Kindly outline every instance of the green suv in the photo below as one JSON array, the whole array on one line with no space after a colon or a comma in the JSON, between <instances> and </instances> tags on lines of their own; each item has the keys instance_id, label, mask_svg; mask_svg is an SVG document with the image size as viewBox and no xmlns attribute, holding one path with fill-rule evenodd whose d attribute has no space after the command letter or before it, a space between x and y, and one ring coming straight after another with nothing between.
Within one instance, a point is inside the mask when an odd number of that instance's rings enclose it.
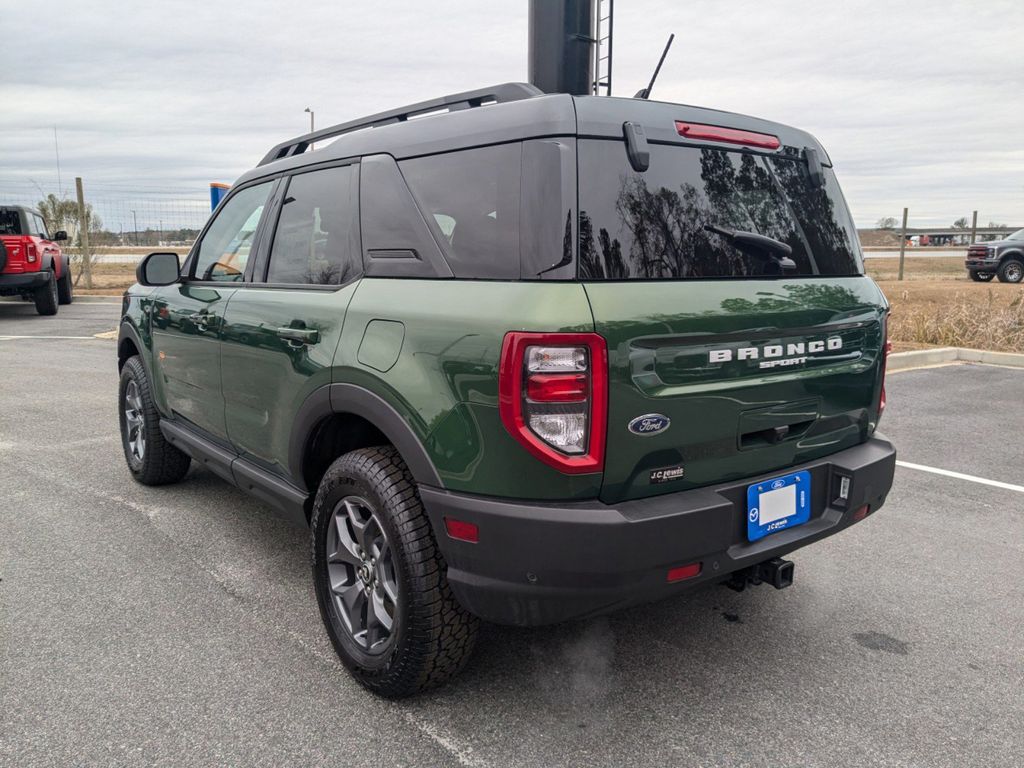
<instances>
[{"instance_id":1,"label":"green suv","mask_svg":"<svg viewBox=\"0 0 1024 768\"><path fill-rule=\"evenodd\" d=\"M750 117L668 103L552 94L515 83L430 101L319 131L279 145L232 187L181 266L173 253L150 254L124 298L119 344L121 433L129 471L148 486L182 480L193 461L311 528L313 579L324 624L341 659L361 683L384 696L403 696L443 682L466 664L480 620L532 626L589 616L675 595L709 582L790 584L793 566L781 556L846 528L881 507L892 484L896 452L876 430L884 405L887 301L864 271L856 232L824 149L806 132Z\"/></svg>"}]
</instances>

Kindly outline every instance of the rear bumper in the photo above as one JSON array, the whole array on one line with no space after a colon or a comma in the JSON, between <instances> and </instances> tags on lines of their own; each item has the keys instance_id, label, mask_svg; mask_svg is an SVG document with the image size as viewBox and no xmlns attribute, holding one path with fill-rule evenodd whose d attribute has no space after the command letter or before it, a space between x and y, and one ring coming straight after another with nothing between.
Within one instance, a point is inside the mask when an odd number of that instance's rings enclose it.
<instances>
[{"instance_id":1,"label":"rear bumper","mask_svg":"<svg viewBox=\"0 0 1024 768\"><path fill-rule=\"evenodd\" d=\"M16 273L0 273L0 289L21 290L29 290L44 286L49 278L51 272L47 271L37 271L39 272Z\"/></svg>"},{"instance_id":2,"label":"rear bumper","mask_svg":"<svg viewBox=\"0 0 1024 768\"><path fill-rule=\"evenodd\" d=\"M590 616L673 595L693 585L722 580L732 572L790 552L853 525L855 511L867 504L871 514L883 504L893 481L896 449L878 434L866 443L806 464L726 484L611 505L596 501L550 504L454 494L424 486L419 490L448 566L448 579L459 601L471 612L496 624L539 625ZM809 522L750 543L746 536L746 489L751 483L799 470L811 471L812 509ZM479 543L460 542L445 535L445 516L478 525ZM701 562L700 574L683 582L666 583L669 568ZM851 479L846 503L836 500L842 476Z\"/></svg>"}]
</instances>

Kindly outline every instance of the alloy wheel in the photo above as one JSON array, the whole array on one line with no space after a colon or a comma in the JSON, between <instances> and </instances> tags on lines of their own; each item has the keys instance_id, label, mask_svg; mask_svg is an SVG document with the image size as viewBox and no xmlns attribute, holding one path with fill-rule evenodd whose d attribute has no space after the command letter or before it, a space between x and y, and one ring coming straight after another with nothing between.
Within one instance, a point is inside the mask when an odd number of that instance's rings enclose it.
<instances>
[{"instance_id":1,"label":"alloy wheel","mask_svg":"<svg viewBox=\"0 0 1024 768\"><path fill-rule=\"evenodd\" d=\"M339 501L333 510L327 533L326 547L328 576L334 611L351 638L365 651L372 654L382 653L390 646L395 628L399 596L393 549L370 503L362 497L348 496Z\"/></svg>"},{"instance_id":2,"label":"alloy wheel","mask_svg":"<svg viewBox=\"0 0 1024 768\"><path fill-rule=\"evenodd\" d=\"M141 462L144 458L146 447L144 414L140 391L136 381L130 380L127 385L125 390L124 407L125 424L126 432L125 439L130 453L134 459Z\"/></svg>"}]
</instances>

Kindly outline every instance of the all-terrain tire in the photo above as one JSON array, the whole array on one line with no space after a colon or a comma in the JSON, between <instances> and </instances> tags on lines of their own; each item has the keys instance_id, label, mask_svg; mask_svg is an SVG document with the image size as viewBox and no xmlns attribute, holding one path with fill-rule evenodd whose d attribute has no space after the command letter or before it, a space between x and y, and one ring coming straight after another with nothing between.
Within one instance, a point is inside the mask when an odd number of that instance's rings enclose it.
<instances>
[{"instance_id":1,"label":"all-terrain tire","mask_svg":"<svg viewBox=\"0 0 1024 768\"><path fill-rule=\"evenodd\" d=\"M978 272L973 270L969 272L969 276L972 281L979 282L989 282L995 277L995 273L987 272Z\"/></svg>"},{"instance_id":2,"label":"all-terrain tire","mask_svg":"<svg viewBox=\"0 0 1024 768\"><path fill-rule=\"evenodd\" d=\"M54 275L51 271L46 282L43 286L35 289L33 298L38 314L44 316L48 316L57 314L58 308L58 286Z\"/></svg>"},{"instance_id":3,"label":"all-terrain tire","mask_svg":"<svg viewBox=\"0 0 1024 768\"><path fill-rule=\"evenodd\" d=\"M61 278L57 282L58 301L60 305L70 305L73 301L73 282L71 276L70 269L65 265Z\"/></svg>"},{"instance_id":4,"label":"all-terrain tire","mask_svg":"<svg viewBox=\"0 0 1024 768\"><path fill-rule=\"evenodd\" d=\"M180 481L188 470L191 458L165 439L159 427L159 414L153 401L147 374L138 355L128 358L122 369L119 388L119 419L123 450L130 471L135 480L146 485L164 485ZM132 419L140 418L142 422L138 426L143 439L141 456L132 450L131 439L135 435L129 428L129 410L133 413ZM129 408L129 400L135 401L135 407Z\"/></svg>"},{"instance_id":5,"label":"all-terrain tire","mask_svg":"<svg viewBox=\"0 0 1024 768\"><path fill-rule=\"evenodd\" d=\"M312 512L312 563L315 589L323 621L336 652L351 674L366 688L387 698L400 698L443 684L466 665L475 643L479 621L457 602L447 581L447 569L411 474L395 448L385 446L359 449L343 455L330 466L319 485ZM390 637L383 651L374 654L361 647L339 613L328 569L331 523L346 499L354 498L366 503L390 544L398 593Z\"/></svg>"},{"instance_id":6,"label":"all-terrain tire","mask_svg":"<svg viewBox=\"0 0 1024 768\"><path fill-rule=\"evenodd\" d=\"M1016 258L1010 258L1003 261L997 273L1000 282L1009 283L1020 283L1024 277L1024 262Z\"/></svg>"}]
</instances>

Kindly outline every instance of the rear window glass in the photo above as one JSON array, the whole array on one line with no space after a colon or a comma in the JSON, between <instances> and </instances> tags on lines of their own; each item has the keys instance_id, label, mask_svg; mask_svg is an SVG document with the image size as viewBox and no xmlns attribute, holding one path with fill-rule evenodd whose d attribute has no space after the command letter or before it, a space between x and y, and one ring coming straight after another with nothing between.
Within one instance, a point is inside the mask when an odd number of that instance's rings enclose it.
<instances>
[{"instance_id":1,"label":"rear window glass","mask_svg":"<svg viewBox=\"0 0 1024 768\"><path fill-rule=\"evenodd\" d=\"M518 278L520 271L519 240L519 216L521 145L509 144L405 160L398 165L436 238L441 245L453 273L458 277L499 278Z\"/></svg>"},{"instance_id":2,"label":"rear window glass","mask_svg":"<svg viewBox=\"0 0 1024 768\"><path fill-rule=\"evenodd\" d=\"M580 141L580 228L579 273L582 279L746 278L780 274L777 260L760 250L743 252L725 238L705 228L710 225L771 237L790 246L796 268L783 276L842 276L862 273L859 240L831 169L825 167L825 187L813 186L802 158L651 144L651 165L645 173L635 173L629 165L621 142Z\"/></svg>"},{"instance_id":3,"label":"rear window glass","mask_svg":"<svg viewBox=\"0 0 1024 768\"><path fill-rule=\"evenodd\" d=\"M0 234L5 235L17 235L21 234L20 216L18 210L0 210Z\"/></svg>"},{"instance_id":4,"label":"rear window glass","mask_svg":"<svg viewBox=\"0 0 1024 768\"><path fill-rule=\"evenodd\" d=\"M295 175L290 181L284 198L271 249L267 283L340 285L347 282L358 274L355 211L352 189L353 166L344 166Z\"/></svg>"}]
</instances>

